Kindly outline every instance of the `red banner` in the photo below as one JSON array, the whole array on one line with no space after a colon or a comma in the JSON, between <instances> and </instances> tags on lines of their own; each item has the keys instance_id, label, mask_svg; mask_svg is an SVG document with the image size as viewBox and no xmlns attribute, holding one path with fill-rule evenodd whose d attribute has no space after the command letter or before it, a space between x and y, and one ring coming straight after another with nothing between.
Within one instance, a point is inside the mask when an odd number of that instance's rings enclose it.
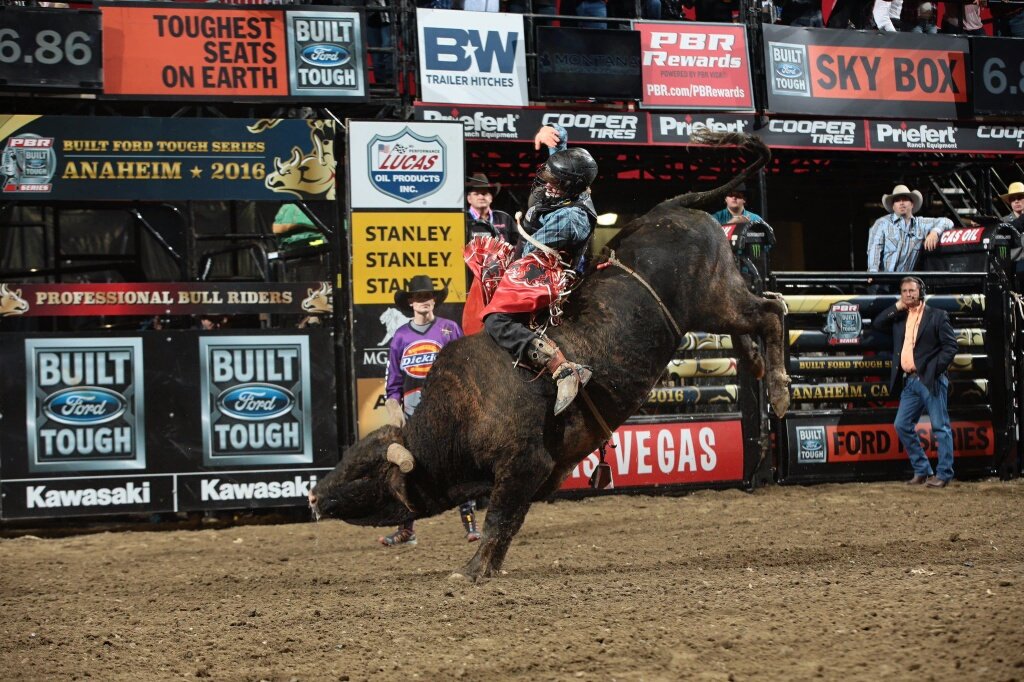
<instances>
[{"instance_id":1,"label":"red banner","mask_svg":"<svg viewBox=\"0 0 1024 682\"><path fill-rule=\"evenodd\" d=\"M199 283L42 284L0 283L0 317L81 316L126 316L265 313L328 314L332 312L332 291L329 282L313 282L278 284L248 283Z\"/></svg>"},{"instance_id":2,"label":"red banner","mask_svg":"<svg viewBox=\"0 0 1024 682\"><path fill-rule=\"evenodd\" d=\"M713 23L672 23L634 22L633 26L641 35L641 67L643 90L641 106L646 108L703 109L753 111L752 81L744 26Z\"/></svg>"},{"instance_id":3,"label":"red banner","mask_svg":"<svg viewBox=\"0 0 1024 682\"><path fill-rule=\"evenodd\" d=\"M609 447L606 452L606 461L611 467L613 486L618 487L656 486L743 480L743 450L742 429L740 421L721 421L626 425L620 426L613 435L614 448ZM572 472L562 485L563 490L587 488L590 476L599 461L599 455L596 451L586 457Z\"/></svg>"},{"instance_id":4,"label":"red banner","mask_svg":"<svg viewBox=\"0 0 1024 682\"><path fill-rule=\"evenodd\" d=\"M841 424L825 426L827 457L829 463L849 463L870 461L903 460L908 456L896 433L893 424ZM994 435L991 422L983 421L953 421L952 425L954 454L957 458L993 456L994 452ZM929 422L924 421L918 425L917 433L923 448L928 456L933 458L938 456L937 445Z\"/></svg>"}]
</instances>

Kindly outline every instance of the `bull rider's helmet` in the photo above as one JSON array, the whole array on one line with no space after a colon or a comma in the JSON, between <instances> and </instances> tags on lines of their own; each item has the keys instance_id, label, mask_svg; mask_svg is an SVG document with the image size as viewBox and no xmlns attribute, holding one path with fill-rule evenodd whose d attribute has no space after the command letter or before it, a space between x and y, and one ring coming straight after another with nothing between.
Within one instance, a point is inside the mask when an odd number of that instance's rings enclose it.
<instances>
[{"instance_id":1,"label":"bull rider's helmet","mask_svg":"<svg viewBox=\"0 0 1024 682\"><path fill-rule=\"evenodd\" d=\"M551 183L558 187L569 198L575 198L587 189L596 178L598 170L597 163L589 152L583 148L575 147L556 152L551 155L537 173L536 180L539 184Z\"/></svg>"}]
</instances>

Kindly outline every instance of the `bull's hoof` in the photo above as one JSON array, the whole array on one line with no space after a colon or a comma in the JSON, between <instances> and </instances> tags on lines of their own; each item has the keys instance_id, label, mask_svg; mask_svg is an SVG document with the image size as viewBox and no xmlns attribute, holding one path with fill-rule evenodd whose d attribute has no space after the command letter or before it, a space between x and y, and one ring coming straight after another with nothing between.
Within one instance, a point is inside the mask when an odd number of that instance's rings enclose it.
<instances>
[{"instance_id":1,"label":"bull's hoof","mask_svg":"<svg viewBox=\"0 0 1024 682\"><path fill-rule=\"evenodd\" d=\"M464 574L458 571L456 571L449 575L448 580L451 582L470 582L470 578Z\"/></svg>"},{"instance_id":2,"label":"bull's hoof","mask_svg":"<svg viewBox=\"0 0 1024 682\"><path fill-rule=\"evenodd\" d=\"M769 391L769 398L773 409L778 419L784 417L790 406L790 393L789 388L790 380L788 375L783 374L781 378L776 379Z\"/></svg>"}]
</instances>

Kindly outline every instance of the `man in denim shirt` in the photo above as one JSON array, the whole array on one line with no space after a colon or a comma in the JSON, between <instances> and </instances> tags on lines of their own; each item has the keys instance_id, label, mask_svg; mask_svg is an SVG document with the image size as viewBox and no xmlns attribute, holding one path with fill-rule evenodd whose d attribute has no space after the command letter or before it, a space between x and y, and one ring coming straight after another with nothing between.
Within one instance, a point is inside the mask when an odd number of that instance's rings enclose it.
<instances>
[{"instance_id":1,"label":"man in denim shirt","mask_svg":"<svg viewBox=\"0 0 1024 682\"><path fill-rule=\"evenodd\" d=\"M912 191L905 185L895 185L891 194L882 195L882 205L890 214L877 220L870 229L868 241L868 272L909 272L914 271L922 244L927 251L935 250L942 232L953 227L952 221L947 218L929 218L917 217L913 214L919 210L924 200L919 191Z\"/></svg>"}]
</instances>

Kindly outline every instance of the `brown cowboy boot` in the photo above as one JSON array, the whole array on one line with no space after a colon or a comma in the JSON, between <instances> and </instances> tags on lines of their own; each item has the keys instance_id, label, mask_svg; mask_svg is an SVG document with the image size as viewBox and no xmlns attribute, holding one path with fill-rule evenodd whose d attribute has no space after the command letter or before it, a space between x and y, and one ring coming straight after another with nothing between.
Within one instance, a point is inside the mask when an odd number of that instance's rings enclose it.
<instances>
[{"instance_id":1,"label":"brown cowboy boot","mask_svg":"<svg viewBox=\"0 0 1024 682\"><path fill-rule=\"evenodd\" d=\"M553 414L558 415L566 409L576 397L580 386L586 385L592 375L591 369L587 367L567 360L562 352L552 340L545 336L541 335L531 341L527 350L527 356L534 367L548 369L557 385L557 393Z\"/></svg>"}]
</instances>

